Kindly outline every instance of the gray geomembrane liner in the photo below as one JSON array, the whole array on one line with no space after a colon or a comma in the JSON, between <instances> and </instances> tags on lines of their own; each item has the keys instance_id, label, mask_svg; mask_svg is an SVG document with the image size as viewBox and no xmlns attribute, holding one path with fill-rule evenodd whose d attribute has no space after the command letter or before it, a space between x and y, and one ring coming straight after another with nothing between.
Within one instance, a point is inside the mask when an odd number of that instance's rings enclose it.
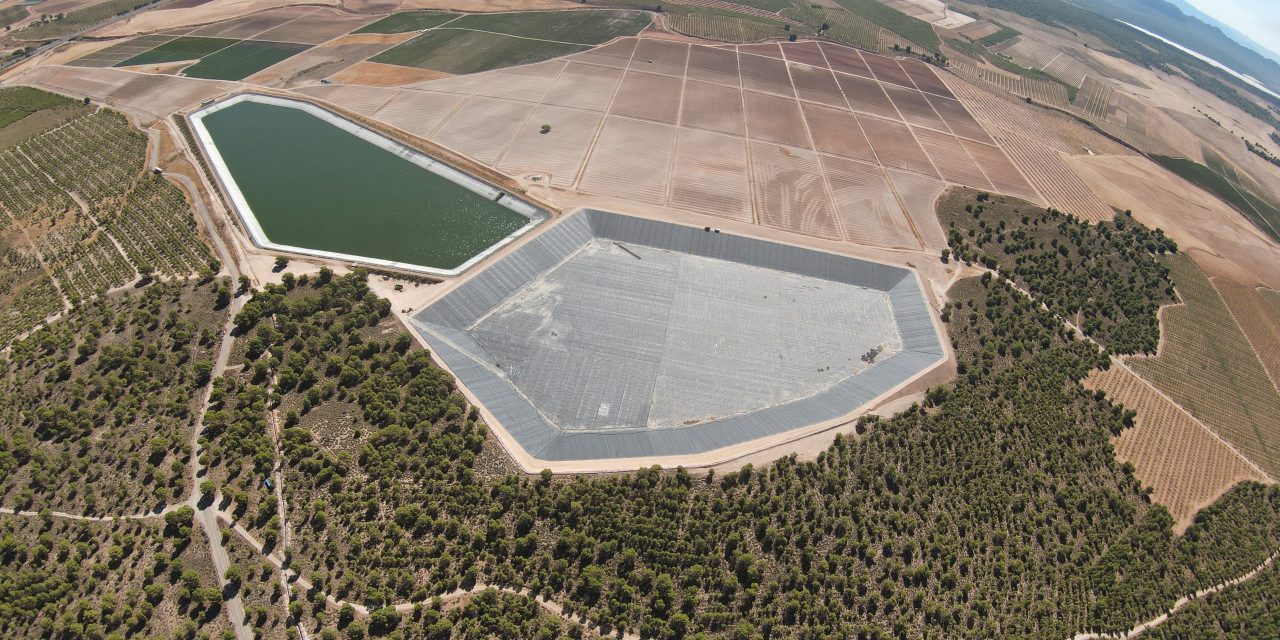
<instances>
[{"instance_id":1,"label":"gray geomembrane liner","mask_svg":"<svg viewBox=\"0 0 1280 640\"><path fill-rule=\"evenodd\" d=\"M465 282L414 316L412 323L438 355L513 438L534 458L553 461L685 455L708 451L842 417L944 359L945 352L912 270L776 243L586 209L569 216ZM878 355L870 362L863 357L874 349Z\"/></svg>"}]
</instances>

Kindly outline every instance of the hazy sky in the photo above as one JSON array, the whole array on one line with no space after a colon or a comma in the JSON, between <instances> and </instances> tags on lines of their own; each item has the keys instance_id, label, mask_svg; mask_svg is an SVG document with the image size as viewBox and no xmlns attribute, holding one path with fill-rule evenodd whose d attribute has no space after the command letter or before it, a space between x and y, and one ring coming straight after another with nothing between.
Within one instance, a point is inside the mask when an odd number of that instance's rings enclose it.
<instances>
[{"instance_id":1,"label":"hazy sky","mask_svg":"<svg viewBox=\"0 0 1280 640\"><path fill-rule=\"evenodd\" d=\"M1186 0L1205 13L1236 29L1273 52L1280 53L1280 3L1275 0Z\"/></svg>"}]
</instances>

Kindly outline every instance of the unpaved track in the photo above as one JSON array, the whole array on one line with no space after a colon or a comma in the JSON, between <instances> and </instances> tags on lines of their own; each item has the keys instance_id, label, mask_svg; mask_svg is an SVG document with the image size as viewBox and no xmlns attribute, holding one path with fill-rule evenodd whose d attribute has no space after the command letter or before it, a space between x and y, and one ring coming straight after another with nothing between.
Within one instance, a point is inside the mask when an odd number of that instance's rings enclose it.
<instances>
[{"instance_id":1,"label":"unpaved track","mask_svg":"<svg viewBox=\"0 0 1280 640\"><path fill-rule=\"evenodd\" d=\"M1220 592L1228 588L1245 582L1255 577L1272 564L1280 555L1280 550L1276 550L1263 562L1248 572L1239 576L1200 590L1190 595L1179 598L1167 612L1143 622L1124 632L1113 634L1082 633L1072 636L1071 640L1123 640L1136 637L1166 622L1172 615L1189 605L1209 595Z\"/></svg>"}]
</instances>

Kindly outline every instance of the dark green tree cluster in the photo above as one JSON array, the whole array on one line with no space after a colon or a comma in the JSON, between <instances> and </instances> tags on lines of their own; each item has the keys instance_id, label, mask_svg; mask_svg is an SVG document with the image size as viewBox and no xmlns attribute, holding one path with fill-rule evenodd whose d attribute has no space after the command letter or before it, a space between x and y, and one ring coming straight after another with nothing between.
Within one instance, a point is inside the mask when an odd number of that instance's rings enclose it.
<instances>
[{"instance_id":1,"label":"dark green tree cluster","mask_svg":"<svg viewBox=\"0 0 1280 640\"><path fill-rule=\"evenodd\" d=\"M157 284L144 289L96 299L69 312L65 318L14 344L7 358L0 357L0 491L5 507L34 510L46 507L81 513L136 513L178 501L187 489L186 460L195 410L211 372L213 354L226 312L215 307L214 282Z\"/></svg>"},{"instance_id":2,"label":"dark green tree cluster","mask_svg":"<svg viewBox=\"0 0 1280 640\"><path fill-rule=\"evenodd\" d=\"M626 628L651 638L724 638L1063 637L1087 629L1122 629L1169 606L1178 595L1248 569L1280 541L1280 499L1274 489L1241 485L1179 539L1165 508L1151 505L1138 481L1116 461L1109 437L1125 428L1128 413L1077 384L1089 371L1109 362L1101 349L1073 337L1053 315L997 278L969 279L957 284L945 311L963 374L956 383L931 390L927 402L890 419L866 419L860 437L843 437L811 463L791 459L717 476L648 469L628 474L567 478L511 474L448 378L403 337L368 330L379 322L360 273L269 293L244 326L248 340L270 326L253 366L267 358L263 380L313 368L315 382L275 391L289 424L283 439L295 566L327 593L374 607L428 598L479 582L528 588L609 629ZM358 633L423 637L430 626L384 616L381 624L361 619ZM317 628L341 625L341 616L313 607Z\"/></svg>"},{"instance_id":3,"label":"dark green tree cluster","mask_svg":"<svg viewBox=\"0 0 1280 640\"><path fill-rule=\"evenodd\" d=\"M1198 600L1176 613L1171 619L1142 637L1153 640L1211 640L1225 638L1258 639L1280 638L1280 564L1272 564L1252 580Z\"/></svg>"},{"instance_id":4,"label":"dark green tree cluster","mask_svg":"<svg viewBox=\"0 0 1280 640\"><path fill-rule=\"evenodd\" d=\"M1155 259L1178 248L1160 229L1150 230L1126 214L1117 215L1112 221L1093 224L1053 209L1043 209L1021 200L959 188L947 193L939 204L939 218L947 231L950 258L996 269L1115 353L1154 353L1159 341L1158 307L1176 301L1168 270Z\"/></svg>"},{"instance_id":5,"label":"dark green tree cluster","mask_svg":"<svg viewBox=\"0 0 1280 640\"><path fill-rule=\"evenodd\" d=\"M192 529L188 508L185 521L167 524L160 521L84 522L55 517L0 516L0 637L53 639L127 637L195 638L198 631L213 632L228 626L222 611L222 593L217 587L202 540L203 534Z\"/></svg>"}]
</instances>

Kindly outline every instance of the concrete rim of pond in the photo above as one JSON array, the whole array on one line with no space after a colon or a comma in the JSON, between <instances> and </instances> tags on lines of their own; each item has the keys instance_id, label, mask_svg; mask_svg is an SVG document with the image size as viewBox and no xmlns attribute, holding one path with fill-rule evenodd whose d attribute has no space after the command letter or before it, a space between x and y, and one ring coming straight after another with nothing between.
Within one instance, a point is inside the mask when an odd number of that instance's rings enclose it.
<instances>
[{"instance_id":1,"label":"concrete rim of pond","mask_svg":"<svg viewBox=\"0 0 1280 640\"><path fill-rule=\"evenodd\" d=\"M187 116L195 138L221 187L231 201L232 207L256 247L262 249L434 276L452 277L457 276L534 229L551 217L547 211L430 156L421 151L354 122L309 101L276 97L252 92L243 92L211 104L207 104ZM447 269L391 260L276 243L267 236L228 167L203 120L205 116L247 101L296 109L318 118L371 144L410 162L421 168L471 191L525 217L529 221L512 233L502 238L455 267Z\"/></svg>"}]
</instances>

